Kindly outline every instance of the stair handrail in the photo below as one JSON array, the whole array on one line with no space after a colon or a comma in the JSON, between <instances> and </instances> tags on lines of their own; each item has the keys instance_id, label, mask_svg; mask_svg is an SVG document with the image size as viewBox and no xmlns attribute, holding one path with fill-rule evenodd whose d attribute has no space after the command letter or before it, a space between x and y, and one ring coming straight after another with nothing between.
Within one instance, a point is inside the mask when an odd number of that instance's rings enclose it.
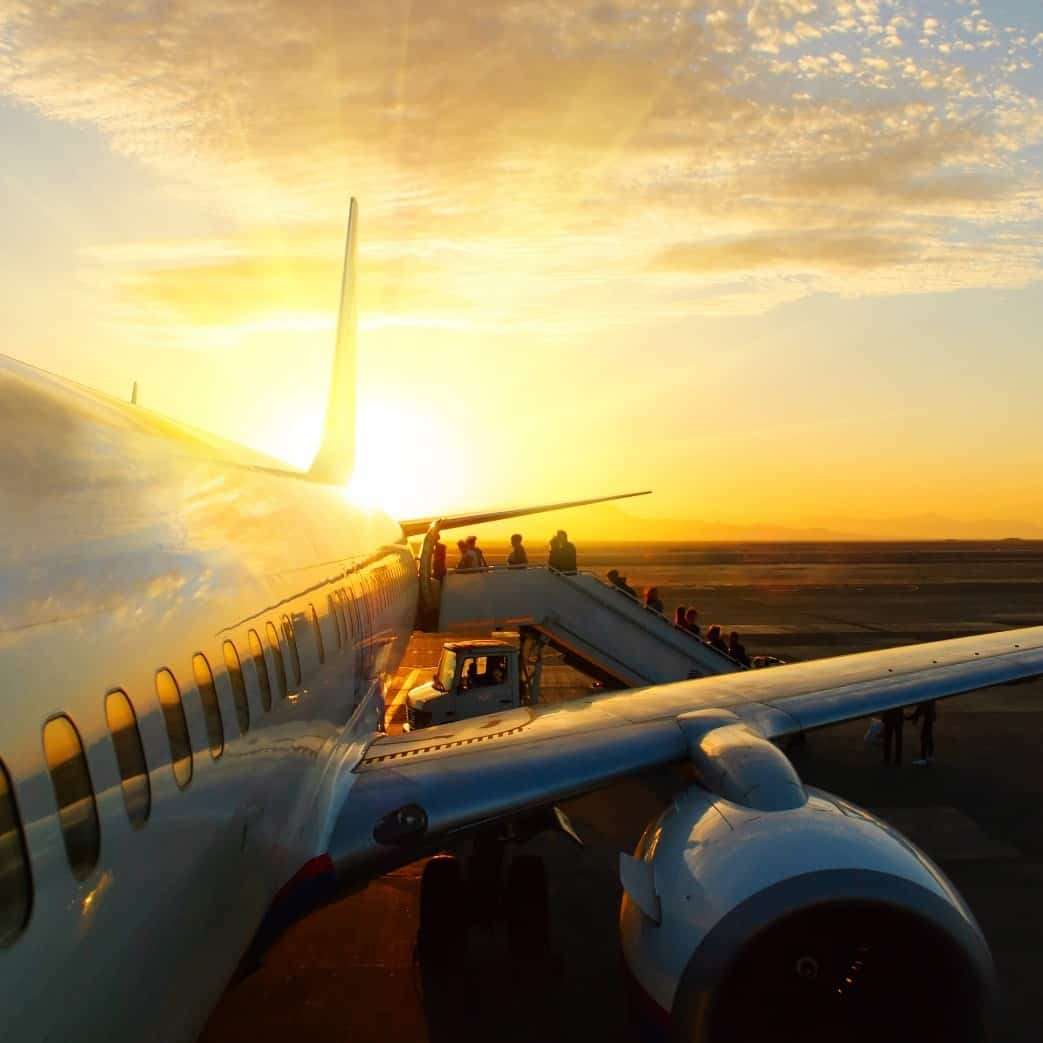
<instances>
[{"instance_id":1,"label":"stair handrail","mask_svg":"<svg viewBox=\"0 0 1043 1043\"><path fill-rule=\"evenodd\" d=\"M639 607L661 620L675 632L695 641L700 647L713 655L721 657L741 669L740 664L730 656L704 641L698 636L676 625L664 615L646 605L637 597L609 582L602 579L600 575L590 570L578 569L574 572L563 572L546 564L535 564L520 566L512 566L504 564L495 564L466 569L456 569L451 571L465 575L480 573L507 573L540 572L557 577L566 581L572 576L592 576L600 588L618 595L622 595ZM570 590L578 590L598 603L608 607L624 621L635 622L619 610L618 603L596 599L594 593L581 585L569 585ZM646 632L655 633L645 626ZM677 650L684 654L683 648Z\"/></svg>"}]
</instances>

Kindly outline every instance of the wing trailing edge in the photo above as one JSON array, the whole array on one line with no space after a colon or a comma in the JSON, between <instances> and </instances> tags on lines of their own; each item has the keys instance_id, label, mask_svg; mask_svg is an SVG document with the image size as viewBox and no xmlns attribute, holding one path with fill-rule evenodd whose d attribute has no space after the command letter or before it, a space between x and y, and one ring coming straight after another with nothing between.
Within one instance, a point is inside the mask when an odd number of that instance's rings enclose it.
<instances>
[{"instance_id":1,"label":"wing trailing edge","mask_svg":"<svg viewBox=\"0 0 1043 1043\"><path fill-rule=\"evenodd\" d=\"M426 533L432 524L437 522L440 530L478 525L484 523L613 501L651 494L651 490L646 490L573 501L505 509L473 512L465 514L437 516L401 521L400 524L405 536L414 536Z\"/></svg>"}]
</instances>

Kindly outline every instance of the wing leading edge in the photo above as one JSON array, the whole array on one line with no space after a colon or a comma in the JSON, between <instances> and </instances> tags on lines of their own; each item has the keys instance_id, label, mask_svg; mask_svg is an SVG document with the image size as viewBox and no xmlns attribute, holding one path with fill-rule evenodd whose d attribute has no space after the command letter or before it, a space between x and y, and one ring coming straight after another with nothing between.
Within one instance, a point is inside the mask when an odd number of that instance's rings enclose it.
<instances>
[{"instance_id":1,"label":"wing leading edge","mask_svg":"<svg viewBox=\"0 0 1043 1043\"><path fill-rule=\"evenodd\" d=\"M451 838L477 826L540 808L648 768L684 761L689 756L691 715L696 712L704 723L744 723L755 733L771 740L930 699L942 699L984 687L1043 674L1043 626L840 657L621 692L583 700L511 711L398 737L383 736L371 744L355 767L346 798L332 824L327 851L343 879L365 879L445 846Z\"/></svg>"}]
</instances>

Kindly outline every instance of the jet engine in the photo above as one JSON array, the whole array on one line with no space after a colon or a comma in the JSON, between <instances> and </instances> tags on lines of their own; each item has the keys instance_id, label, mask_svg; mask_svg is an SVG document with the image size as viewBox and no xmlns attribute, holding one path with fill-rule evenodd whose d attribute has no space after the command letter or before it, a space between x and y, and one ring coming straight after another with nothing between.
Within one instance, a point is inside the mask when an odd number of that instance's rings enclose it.
<instances>
[{"instance_id":1,"label":"jet engine","mask_svg":"<svg viewBox=\"0 0 1043 1043\"><path fill-rule=\"evenodd\" d=\"M969 909L941 871L909 841L871 814L826 793L803 787L783 753L742 726L730 726L694 736L693 759L699 781L647 828L633 856L621 855L623 898L620 919L623 951L640 1013L658 1027L660 1038L712 1043L808 1040L835 1043L906 1039L926 1043L966 1043L986 1039L995 975L986 942Z\"/></svg>"}]
</instances>

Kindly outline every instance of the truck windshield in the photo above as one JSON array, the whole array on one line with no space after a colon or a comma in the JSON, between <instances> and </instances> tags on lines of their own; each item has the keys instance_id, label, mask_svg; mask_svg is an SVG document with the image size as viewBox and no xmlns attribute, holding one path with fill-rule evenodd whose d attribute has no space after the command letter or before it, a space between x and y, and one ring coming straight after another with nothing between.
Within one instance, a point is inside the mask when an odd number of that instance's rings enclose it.
<instances>
[{"instance_id":1,"label":"truck windshield","mask_svg":"<svg viewBox=\"0 0 1043 1043\"><path fill-rule=\"evenodd\" d=\"M456 665L456 653L448 649L444 649L441 656L433 684L436 689L444 692L449 690L454 680Z\"/></svg>"}]
</instances>

